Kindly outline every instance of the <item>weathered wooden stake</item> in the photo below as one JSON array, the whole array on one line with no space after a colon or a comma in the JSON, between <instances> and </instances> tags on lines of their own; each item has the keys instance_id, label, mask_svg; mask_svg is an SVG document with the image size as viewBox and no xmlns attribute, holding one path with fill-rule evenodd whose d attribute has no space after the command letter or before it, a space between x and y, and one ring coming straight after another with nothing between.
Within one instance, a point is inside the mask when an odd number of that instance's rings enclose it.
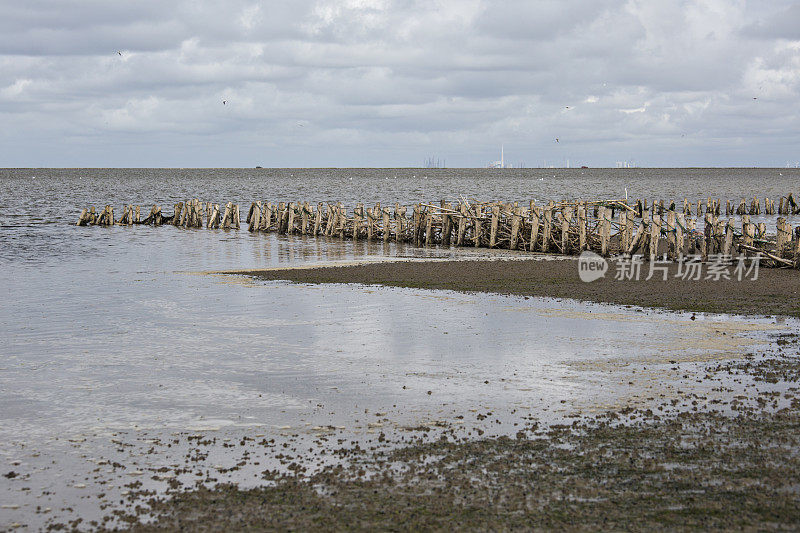
<instances>
[{"instance_id":1,"label":"weathered wooden stake","mask_svg":"<svg viewBox=\"0 0 800 533\"><path fill-rule=\"evenodd\" d=\"M491 209L491 218L490 233L489 248L495 248L497 241L497 232L499 223L500 211L500 205L493 205Z\"/></svg>"},{"instance_id":2,"label":"weathered wooden stake","mask_svg":"<svg viewBox=\"0 0 800 533\"><path fill-rule=\"evenodd\" d=\"M579 251L583 251L587 249L587 220L586 205L582 202L577 209L577 217L579 241ZM625 216L626 210L621 210L620 215L621 219Z\"/></svg>"},{"instance_id":3,"label":"weathered wooden stake","mask_svg":"<svg viewBox=\"0 0 800 533\"><path fill-rule=\"evenodd\" d=\"M534 252L538 244L538 238L542 217L542 212L541 208L536 206L531 203L530 215L531 217L531 234L529 246L529 251Z\"/></svg>"},{"instance_id":4,"label":"weathered wooden stake","mask_svg":"<svg viewBox=\"0 0 800 533\"><path fill-rule=\"evenodd\" d=\"M517 249L522 218L523 209L516 206L513 210L511 226L511 235L510 240L509 249L513 250Z\"/></svg>"},{"instance_id":5,"label":"weathered wooden stake","mask_svg":"<svg viewBox=\"0 0 800 533\"><path fill-rule=\"evenodd\" d=\"M572 207L567 206L562 209L561 238L561 251L565 254L569 253L569 229L573 211Z\"/></svg>"},{"instance_id":6,"label":"weathered wooden stake","mask_svg":"<svg viewBox=\"0 0 800 533\"><path fill-rule=\"evenodd\" d=\"M676 213L671 210L667 212L666 230L667 234L667 240L668 254L671 259L675 259L678 255L677 244L676 217Z\"/></svg>"},{"instance_id":7,"label":"weathered wooden stake","mask_svg":"<svg viewBox=\"0 0 800 533\"><path fill-rule=\"evenodd\" d=\"M731 256L734 234L734 226L732 218L728 218L726 223L725 232L725 239L723 248L722 253L726 256Z\"/></svg>"}]
</instances>

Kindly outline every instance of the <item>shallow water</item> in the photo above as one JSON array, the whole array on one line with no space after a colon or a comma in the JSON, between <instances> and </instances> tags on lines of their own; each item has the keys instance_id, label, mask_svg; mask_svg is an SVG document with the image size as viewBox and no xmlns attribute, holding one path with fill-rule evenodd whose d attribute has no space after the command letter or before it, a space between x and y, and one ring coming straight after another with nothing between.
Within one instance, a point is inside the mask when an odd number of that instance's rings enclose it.
<instances>
[{"instance_id":1,"label":"shallow water","mask_svg":"<svg viewBox=\"0 0 800 533\"><path fill-rule=\"evenodd\" d=\"M0 284L4 301L0 309L0 443L0 474L14 469L24 476L0 482L0 529L16 522L41 525L44 518L32 515L35 506L70 507L91 514L100 511L75 484L86 484L95 459L115 453L111 438L136 442L126 460L153 469L170 458L138 460L144 442L179 432L220 432L233 437L249 428L273 436L331 425L351 439L375 430L367 421L376 412L385 413L387 429L413 426L485 409L499 416L494 433L514 432L512 413L519 411L540 420L558 421L572 414L647 403L655 395L680 395L672 384L671 361L679 353L684 367L763 348L776 333L799 329L795 321L707 316L692 322L687 315L563 301L355 286L301 286L281 282L257 283L243 277L199 274L203 271L305 265L332 261L520 256L483 250L425 248L235 231L139 227L79 228L72 225L80 209L90 204L157 203L168 205L190 197L247 204L254 198L384 202L469 197L514 199L586 196L613 198L635 183L646 197L670 199L672 190L690 198L786 195L800 174L782 170L608 170L431 171L409 170L97 170L0 170ZM230 460L221 452L213 461Z\"/></svg>"}]
</instances>

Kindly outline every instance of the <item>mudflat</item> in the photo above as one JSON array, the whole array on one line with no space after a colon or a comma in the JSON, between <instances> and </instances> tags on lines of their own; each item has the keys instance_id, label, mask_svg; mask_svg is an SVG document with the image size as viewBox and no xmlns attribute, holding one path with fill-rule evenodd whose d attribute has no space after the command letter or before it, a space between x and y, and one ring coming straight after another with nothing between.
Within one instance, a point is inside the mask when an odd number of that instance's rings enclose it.
<instances>
[{"instance_id":1,"label":"mudflat","mask_svg":"<svg viewBox=\"0 0 800 533\"><path fill-rule=\"evenodd\" d=\"M678 276L678 266L674 264L667 266L667 279L663 281L663 272L656 272L649 281L648 263L642 265L639 280L617 280L614 264L602 279L584 283L579 277L577 259L559 260L475 260L441 261L403 261L313 268L236 272L263 280L286 280L302 283L355 283L414 288L494 293L527 296L562 298L700 312L800 316L800 271L792 269L760 268L756 280L752 274L739 281L730 268L730 279L706 279L708 274L704 272L700 280L684 279Z\"/></svg>"},{"instance_id":2,"label":"mudflat","mask_svg":"<svg viewBox=\"0 0 800 533\"><path fill-rule=\"evenodd\" d=\"M800 523L800 493L795 482L800 474L800 335L793 333L774 336L770 349L697 365L672 362L687 382L700 380L724 394L716 399L701 392L670 399L662 396L645 409L621 408L548 426L521 416L516 434L489 438L459 437L452 422L437 428L420 427L415 438L380 433L395 445L379 451L341 443L335 454L343 460L310 474L286 475L264 470L264 485L248 489L228 484L209 486L199 479L194 491L179 487L160 498L139 490L130 497L146 506L116 517L134 531L298 530L319 531L346 530L602 530L641 531L654 529L704 531L796 529ZM577 299L683 310L798 316L798 271L761 269L757 280L675 280L672 266L667 280L622 281L614 279L613 270L603 279L588 284L579 280L576 261L480 261L399 262L314 268L237 272L266 280L287 280L304 283L352 283ZM493 412L464 413L491 423ZM752 384L738 394L732 384L744 380ZM196 453L206 452L200 441Z\"/></svg>"}]
</instances>

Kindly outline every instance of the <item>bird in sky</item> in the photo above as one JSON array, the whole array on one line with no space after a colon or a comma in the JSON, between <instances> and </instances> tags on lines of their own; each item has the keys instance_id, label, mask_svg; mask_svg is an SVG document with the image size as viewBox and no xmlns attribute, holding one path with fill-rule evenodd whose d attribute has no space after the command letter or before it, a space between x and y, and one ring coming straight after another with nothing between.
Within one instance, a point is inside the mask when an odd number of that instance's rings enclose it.
<instances>
[{"instance_id":1,"label":"bird in sky","mask_svg":"<svg viewBox=\"0 0 800 533\"><path fill-rule=\"evenodd\" d=\"M757 97L753 97L753 100L757 100Z\"/></svg>"},{"instance_id":2,"label":"bird in sky","mask_svg":"<svg viewBox=\"0 0 800 533\"><path fill-rule=\"evenodd\" d=\"M223 105L226 105L227 101L225 100L222 101Z\"/></svg>"},{"instance_id":3,"label":"bird in sky","mask_svg":"<svg viewBox=\"0 0 800 533\"><path fill-rule=\"evenodd\" d=\"M565 109L570 109L570 106L565 106Z\"/></svg>"},{"instance_id":4,"label":"bird in sky","mask_svg":"<svg viewBox=\"0 0 800 533\"><path fill-rule=\"evenodd\" d=\"M555 141L557 143L559 143L559 138L556 138Z\"/></svg>"},{"instance_id":5,"label":"bird in sky","mask_svg":"<svg viewBox=\"0 0 800 533\"><path fill-rule=\"evenodd\" d=\"M122 55L121 51L118 50L117 52L119 56L123 56Z\"/></svg>"},{"instance_id":6,"label":"bird in sky","mask_svg":"<svg viewBox=\"0 0 800 533\"><path fill-rule=\"evenodd\" d=\"M300 122L297 122L297 126L299 127L303 127L306 125Z\"/></svg>"}]
</instances>

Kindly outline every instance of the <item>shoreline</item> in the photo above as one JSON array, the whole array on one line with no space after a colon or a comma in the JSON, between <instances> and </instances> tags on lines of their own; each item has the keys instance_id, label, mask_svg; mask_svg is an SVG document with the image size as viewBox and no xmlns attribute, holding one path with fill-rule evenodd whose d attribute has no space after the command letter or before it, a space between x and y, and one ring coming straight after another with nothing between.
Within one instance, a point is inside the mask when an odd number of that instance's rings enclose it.
<instances>
[{"instance_id":1,"label":"shoreline","mask_svg":"<svg viewBox=\"0 0 800 533\"><path fill-rule=\"evenodd\" d=\"M726 384L732 375L751 378L757 387L720 403L702 395L688 395L683 408L663 399L650 408L616 410L548 427L539 427L537 421L521 418L516 435L459 439L450 426L403 441L400 447L375 450L346 445L336 452L344 461L312 474L281 475L265 470L261 487L243 488L229 484L174 491L162 497L140 494L155 521L142 521L143 515L130 514L119 517L136 532L184 529L211 531L222 529L331 531L336 530L506 530L513 529L637 531L659 529L680 530L793 529L800 525L800 497L794 480L800 476L800 397L796 385L800 370L800 335L793 333L775 339L776 352L770 355L743 353L741 359L714 362L697 369L708 383L733 392ZM779 404L773 387L777 382L787 386Z\"/></svg>"},{"instance_id":2,"label":"shoreline","mask_svg":"<svg viewBox=\"0 0 800 533\"><path fill-rule=\"evenodd\" d=\"M757 280L684 280L676 277L678 264L668 265L668 280L655 278L646 282L647 265L642 266L642 279L638 281L619 281L614 278L614 270L610 269L604 278L588 283L580 281L576 259L554 261L537 259L525 260L510 259L460 260L387 261L349 265L331 265L297 268L276 268L259 270L222 271L214 273L246 276L263 281L286 281L311 284L358 284L477 293L489 293L530 297L566 298L592 302L666 309L678 311L800 317L800 276L796 270L761 268Z\"/></svg>"},{"instance_id":3,"label":"shoreline","mask_svg":"<svg viewBox=\"0 0 800 533\"><path fill-rule=\"evenodd\" d=\"M215 485L210 477L158 494L132 484L127 512L114 512L116 522L91 525L129 526L132 531L197 530L406 530L451 528L455 530L562 529L645 530L659 528L688 530L791 529L800 525L800 496L794 482L800 475L800 388L800 333L772 334L767 351L743 349L722 360L682 362L679 357L644 366L670 365L687 384L700 379L711 388L671 397L650 398L645 407L614 408L549 425L519 412L511 432L497 436L463 434L463 422L473 419L489 426L498 413L469 410L447 423L409 428L414 434L390 431L377 424L375 447L341 439L330 450L323 432L317 445L303 452L281 446L273 451L292 474L266 469L255 488L226 483ZM255 271L213 272L248 276L260 280L286 280L301 283L350 283L576 299L621 304L644 295L670 309L711 312L702 298L721 298L719 312L790 315L792 295L786 288L796 280L796 273L765 269L757 282L621 282L583 283L578 279L576 261L439 260L366 263ZM217 438L189 436L191 456L203 457L215 448ZM321 470L306 473L304 464L328 454L339 459ZM602 299L613 289L619 301ZM695 299L687 300L686 291L700 292ZM264 441L252 446L275 446ZM240 466L249 462L245 451Z\"/></svg>"}]
</instances>

